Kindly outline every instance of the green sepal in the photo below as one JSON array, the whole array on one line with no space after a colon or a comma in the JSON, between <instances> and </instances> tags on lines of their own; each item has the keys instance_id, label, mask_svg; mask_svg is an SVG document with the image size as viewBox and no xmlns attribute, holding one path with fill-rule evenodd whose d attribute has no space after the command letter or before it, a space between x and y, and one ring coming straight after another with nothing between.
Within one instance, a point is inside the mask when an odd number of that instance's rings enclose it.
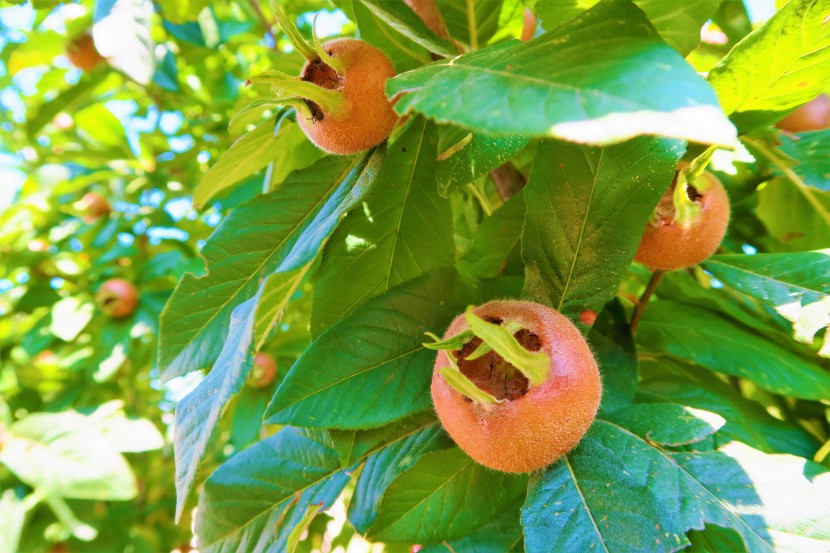
<instances>
[{"instance_id":1,"label":"green sepal","mask_svg":"<svg viewBox=\"0 0 830 553\"><path fill-rule=\"evenodd\" d=\"M531 352L524 348L515 338L509 328L487 322L473 313L473 307L469 306L465 314L466 318L473 333L494 349L498 354L515 367L528 379L531 385L539 385L546 380L550 369L550 357L542 352Z\"/></svg>"},{"instance_id":2,"label":"green sepal","mask_svg":"<svg viewBox=\"0 0 830 553\"><path fill-rule=\"evenodd\" d=\"M675 210L675 221L678 225L685 226L689 225L701 212L702 206L689 198L687 189L689 185L685 171L680 171L677 176L677 180L673 195L673 202Z\"/></svg>"},{"instance_id":3,"label":"green sepal","mask_svg":"<svg viewBox=\"0 0 830 553\"><path fill-rule=\"evenodd\" d=\"M248 85L269 85L274 96L272 100L279 103L296 105L298 99L307 99L317 104L326 113L333 113L339 110L346 98L341 91L326 89L315 84L287 74L278 70L268 70L249 77Z\"/></svg>"},{"instance_id":4,"label":"green sepal","mask_svg":"<svg viewBox=\"0 0 830 553\"><path fill-rule=\"evenodd\" d=\"M495 405L503 402L505 400L500 400L476 386L469 378L460 371L452 355L448 353L446 356L449 360L451 366L437 369L437 373L442 376L450 387L480 405Z\"/></svg>"},{"instance_id":5,"label":"green sepal","mask_svg":"<svg viewBox=\"0 0 830 553\"><path fill-rule=\"evenodd\" d=\"M461 349L465 344L471 340L474 336L471 330L467 330L445 340L443 340L433 332L426 332L424 333L435 341L433 342L426 342L422 344L425 348L432 350L442 350L453 351Z\"/></svg>"},{"instance_id":6,"label":"green sepal","mask_svg":"<svg viewBox=\"0 0 830 553\"><path fill-rule=\"evenodd\" d=\"M312 62L317 61L317 53L313 47L304 39L293 21L289 19L285 13L275 0L271 0L270 4L278 20L278 24L293 45L308 61Z\"/></svg>"},{"instance_id":7,"label":"green sepal","mask_svg":"<svg viewBox=\"0 0 830 553\"><path fill-rule=\"evenodd\" d=\"M316 22L319 14L314 17L312 24L312 33L314 46L317 54L322 62L335 70L337 74L342 76L345 72L345 66L342 60L334 57L328 54L323 47L316 32Z\"/></svg>"}]
</instances>

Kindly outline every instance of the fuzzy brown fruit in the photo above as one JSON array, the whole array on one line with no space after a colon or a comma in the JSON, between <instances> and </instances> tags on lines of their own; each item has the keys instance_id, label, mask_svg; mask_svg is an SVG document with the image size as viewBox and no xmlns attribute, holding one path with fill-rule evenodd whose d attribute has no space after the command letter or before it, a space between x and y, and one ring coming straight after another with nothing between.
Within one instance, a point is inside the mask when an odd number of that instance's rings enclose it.
<instances>
[{"instance_id":1,"label":"fuzzy brown fruit","mask_svg":"<svg viewBox=\"0 0 830 553\"><path fill-rule=\"evenodd\" d=\"M827 94L821 94L809 102L799 107L777 123L776 126L780 129L796 133L801 132L826 129L830 127L830 96Z\"/></svg>"},{"instance_id":2,"label":"fuzzy brown fruit","mask_svg":"<svg viewBox=\"0 0 830 553\"><path fill-rule=\"evenodd\" d=\"M264 388L270 385L275 380L277 372L277 367L276 362L273 356L264 352L259 352L254 357L253 366L249 380L251 387L258 389Z\"/></svg>"},{"instance_id":3,"label":"fuzzy brown fruit","mask_svg":"<svg viewBox=\"0 0 830 553\"><path fill-rule=\"evenodd\" d=\"M77 205L85 222L91 223L102 217L108 215L111 211L111 207L108 200L103 196L95 192L86 193Z\"/></svg>"},{"instance_id":4,"label":"fuzzy brown fruit","mask_svg":"<svg viewBox=\"0 0 830 553\"><path fill-rule=\"evenodd\" d=\"M704 171L696 180L696 187L690 186L687 191L689 200L695 204L695 212L684 221L679 220L673 199L677 178L672 184L661 199L656 209L655 215L646 227L635 255L635 260L653 269L666 270L676 270L696 265L715 253L727 230L730 214L730 204L726 192L718 179L710 173Z\"/></svg>"},{"instance_id":5,"label":"fuzzy brown fruit","mask_svg":"<svg viewBox=\"0 0 830 553\"><path fill-rule=\"evenodd\" d=\"M476 461L492 469L514 473L527 472L547 466L575 447L594 420L601 399L602 383L596 362L584 338L568 319L553 309L533 302L511 300L490 302L474 309L473 313L492 322L506 321L520 323L523 328L513 335L527 350L544 352L550 359L549 371L542 384L531 386L526 378L493 351L473 361L466 360L478 345L474 339L457 352L438 351L431 386L432 400L441 423L456 443ZM447 383L438 370L449 365L448 355L454 355L461 372L480 389L503 401L496 404L484 405L474 402ZM463 313L453 321L444 335L445 339L456 336L470 328Z\"/></svg>"},{"instance_id":6,"label":"fuzzy brown fruit","mask_svg":"<svg viewBox=\"0 0 830 553\"><path fill-rule=\"evenodd\" d=\"M107 315L112 318L124 318L134 313L138 302L138 291L132 283L124 279L114 278L104 282L96 294L96 302L101 310Z\"/></svg>"},{"instance_id":7,"label":"fuzzy brown fruit","mask_svg":"<svg viewBox=\"0 0 830 553\"><path fill-rule=\"evenodd\" d=\"M82 70L87 71L92 69L104 60L96 48L94 42L93 38L89 33L85 33L74 38L67 47L66 56L73 65Z\"/></svg>"},{"instance_id":8,"label":"fuzzy brown fruit","mask_svg":"<svg viewBox=\"0 0 830 553\"><path fill-rule=\"evenodd\" d=\"M310 140L321 149L329 153L344 155L353 154L375 146L387 139L398 118L385 95L385 81L395 75L394 67L386 55L379 49L363 41L349 38L343 38L326 42L322 47L334 58L341 61L345 71L340 74L321 61L306 63L300 75L301 79L326 89L342 92L342 101L335 110L325 110L313 102L307 101L313 117L305 118L298 115L298 123Z\"/></svg>"}]
</instances>

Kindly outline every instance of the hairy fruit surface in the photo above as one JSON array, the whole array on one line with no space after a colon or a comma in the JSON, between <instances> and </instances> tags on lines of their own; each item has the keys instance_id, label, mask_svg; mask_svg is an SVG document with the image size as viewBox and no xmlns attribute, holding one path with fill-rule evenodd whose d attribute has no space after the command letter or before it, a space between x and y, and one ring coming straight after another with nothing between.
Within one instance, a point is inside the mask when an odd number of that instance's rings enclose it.
<instances>
[{"instance_id":1,"label":"hairy fruit surface","mask_svg":"<svg viewBox=\"0 0 830 553\"><path fill-rule=\"evenodd\" d=\"M254 357L253 366L249 380L251 387L258 389L264 388L270 385L275 380L277 372L277 366L274 357L270 354L263 352L259 352Z\"/></svg>"},{"instance_id":2,"label":"hairy fruit surface","mask_svg":"<svg viewBox=\"0 0 830 553\"><path fill-rule=\"evenodd\" d=\"M105 281L96 294L96 302L101 310L107 315L112 318L124 318L134 313L138 302L138 291L132 283L124 279L116 278Z\"/></svg>"},{"instance_id":3,"label":"hairy fruit surface","mask_svg":"<svg viewBox=\"0 0 830 553\"><path fill-rule=\"evenodd\" d=\"M809 102L801 106L779 121L776 125L780 129L796 133L799 132L819 130L830 128L830 96L827 94L821 94Z\"/></svg>"},{"instance_id":4,"label":"hairy fruit surface","mask_svg":"<svg viewBox=\"0 0 830 553\"><path fill-rule=\"evenodd\" d=\"M549 358L549 365L541 382L535 385L495 351L476 357L473 353L481 344L480 338L474 338L458 350L442 350L438 352L431 385L432 400L441 423L456 443L476 461L492 469L514 473L527 472L547 466L575 447L592 423L600 404L602 383L596 362L583 336L567 318L551 308L532 302L511 300L490 302L473 309L474 315L506 328L520 328L512 335L526 351L545 353ZM481 404L472 400L449 384L438 370L451 365L450 354L461 372L480 389L496 398L499 403ZM470 329L468 321L463 314L453 321L444 335L444 340L456 337Z\"/></svg>"},{"instance_id":5,"label":"hairy fruit surface","mask_svg":"<svg viewBox=\"0 0 830 553\"><path fill-rule=\"evenodd\" d=\"M398 118L385 95L385 81L395 75L394 67L386 55L379 49L363 41L349 38L343 38L326 42L323 47L334 59L341 61L344 69L341 75L322 61L306 62L300 76L302 80L316 85L324 89L341 92L343 96L340 104L335 110L327 110L311 101L307 101L313 117L307 118L298 115L298 123L310 140L321 149L329 153L345 155L357 153L377 145L387 139Z\"/></svg>"},{"instance_id":6,"label":"hairy fruit surface","mask_svg":"<svg viewBox=\"0 0 830 553\"><path fill-rule=\"evenodd\" d=\"M730 214L730 204L726 192L718 179L710 173L704 171L695 181L696 186L689 185L687 189L688 200L693 204L694 210L685 220L680 220L674 200L677 178L669 188L659 202L654 215L647 225L645 229L635 256L635 260L653 269L666 270L674 270L689 267L699 263L715 253L727 230Z\"/></svg>"}]
</instances>

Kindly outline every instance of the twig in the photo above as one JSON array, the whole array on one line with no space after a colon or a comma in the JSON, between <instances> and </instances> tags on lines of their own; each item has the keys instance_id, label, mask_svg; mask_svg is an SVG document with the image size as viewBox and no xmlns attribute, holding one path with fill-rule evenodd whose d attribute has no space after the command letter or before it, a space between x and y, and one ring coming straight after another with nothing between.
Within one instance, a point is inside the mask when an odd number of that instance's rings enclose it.
<instances>
[{"instance_id":1,"label":"twig","mask_svg":"<svg viewBox=\"0 0 830 553\"><path fill-rule=\"evenodd\" d=\"M251 4L260 20L261 23L266 33L271 39L272 49L277 49L277 43L276 38L272 31L273 24L269 23L262 10L259 0L251 0Z\"/></svg>"},{"instance_id":2,"label":"twig","mask_svg":"<svg viewBox=\"0 0 830 553\"><path fill-rule=\"evenodd\" d=\"M505 202L523 188L526 183L526 179L515 167L512 163L508 162L489 173L494 182L500 197Z\"/></svg>"},{"instance_id":3,"label":"twig","mask_svg":"<svg viewBox=\"0 0 830 553\"><path fill-rule=\"evenodd\" d=\"M643 293L635 307L630 324L632 334L636 333L638 327L649 300L655 291L666 271L658 269L654 271Z\"/></svg>"}]
</instances>

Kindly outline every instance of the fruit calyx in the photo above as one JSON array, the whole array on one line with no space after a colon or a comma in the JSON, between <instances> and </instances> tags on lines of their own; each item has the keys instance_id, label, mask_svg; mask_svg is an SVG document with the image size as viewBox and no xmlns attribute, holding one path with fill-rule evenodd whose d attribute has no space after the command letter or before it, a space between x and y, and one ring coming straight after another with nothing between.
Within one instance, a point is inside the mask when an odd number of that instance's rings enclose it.
<instances>
[{"instance_id":1,"label":"fruit calyx","mask_svg":"<svg viewBox=\"0 0 830 553\"><path fill-rule=\"evenodd\" d=\"M704 207L703 199L711 184L706 178L700 178L714 153L715 148L710 148L690 164L681 164L676 172L668 193L661 198L651 217L650 224L655 226L676 224L685 228L690 228L700 216Z\"/></svg>"},{"instance_id":2,"label":"fruit calyx","mask_svg":"<svg viewBox=\"0 0 830 553\"><path fill-rule=\"evenodd\" d=\"M437 369L448 385L474 403L486 409L502 403L518 399L525 395L532 387L540 385L547 380L550 369L550 357L541 350L541 342L538 335L520 321L506 319L482 318L475 314L471 305L464 313L468 329L443 341L433 333L426 333L435 341L422 344L429 349L445 351L448 365Z\"/></svg>"}]
</instances>

